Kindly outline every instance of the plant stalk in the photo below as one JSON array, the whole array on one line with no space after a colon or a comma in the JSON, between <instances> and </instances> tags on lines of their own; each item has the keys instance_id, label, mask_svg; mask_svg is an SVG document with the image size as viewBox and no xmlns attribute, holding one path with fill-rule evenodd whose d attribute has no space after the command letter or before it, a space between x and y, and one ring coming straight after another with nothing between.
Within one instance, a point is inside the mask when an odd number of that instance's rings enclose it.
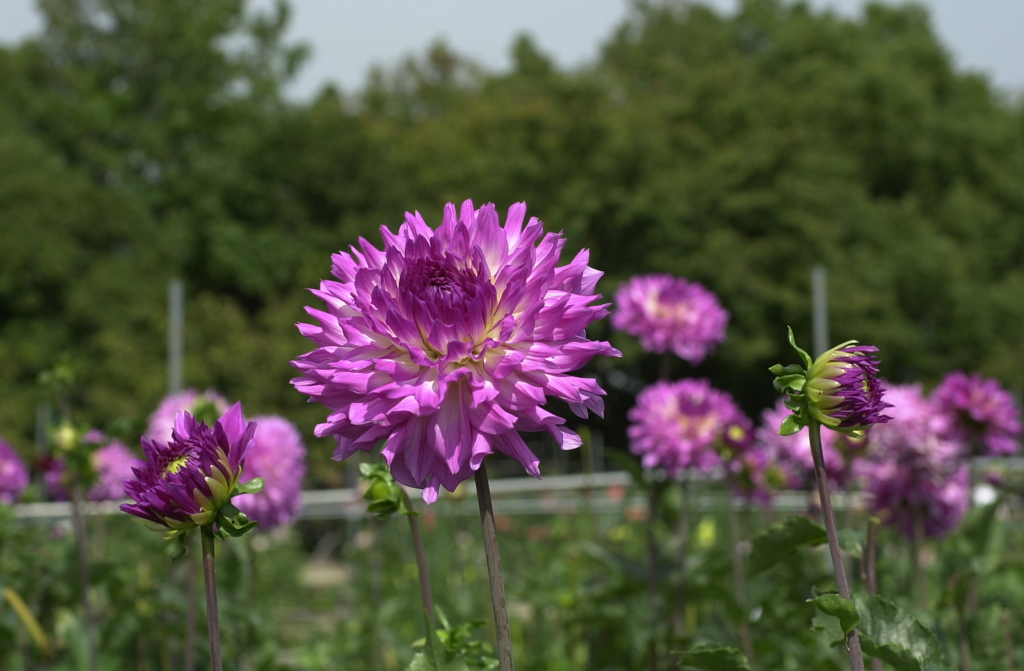
<instances>
[{"instance_id":1,"label":"plant stalk","mask_svg":"<svg viewBox=\"0 0 1024 671\"><path fill-rule=\"evenodd\" d=\"M924 521L919 508L915 507L911 510L912 520L912 540L911 545L913 574L913 589L915 604L920 613L924 613L927 607L927 581L922 562L922 551L925 537L924 526Z\"/></svg>"},{"instance_id":2,"label":"plant stalk","mask_svg":"<svg viewBox=\"0 0 1024 671\"><path fill-rule=\"evenodd\" d=\"M493 610L495 619L496 639L500 671L513 671L514 667L511 638L495 521L486 469L485 461L475 472L475 481L479 508L481 519Z\"/></svg>"},{"instance_id":3,"label":"plant stalk","mask_svg":"<svg viewBox=\"0 0 1024 671\"><path fill-rule=\"evenodd\" d=\"M655 528L656 519L659 511L659 502L661 491L658 481L653 478L653 471L650 484L647 526L648 561L648 605L650 617L648 646L649 668L653 671L657 671L658 665L657 645L655 633L659 618L658 587L658 572L659 556Z\"/></svg>"},{"instance_id":4,"label":"plant stalk","mask_svg":"<svg viewBox=\"0 0 1024 671\"><path fill-rule=\"evenodd\" d=\"M211 665L212 671L223 671L220 636L215 565L215 550L212 526L203 526L201 530L203 563L208 619L208 627L210 643Z\"/></svg>"},{"instance_id":5,"label":"plant stalk","mask_svg":"<svg viewBox=\"0 0 1024 671\"><path fill-rule=\"evenodd\" d=\"M76 482L72 488L72 521L76 544L79 578L82 594L82 602L86 644L87 662L90 671L97 671L97 662L95 632L95 624L91 606L88 595L90 582L88 569L89 555L87 529L84 517L82 513L83 498L81 485Z\"/></svg>"},{"instance_id":6,"label":"plant stalk","mask_svg":"<svg viewBox=\"0 0 1024 671\"><path fill-rule=\"evenodd\" d=\"M877 538L879 526L879 519L870 516L868 522L866 544L864 552L863 570L865 586L868 594L877 595L877 574L876 567L877 545ZM883 671L883 662L876 658L872 658L872 671Z\"/></svg>"},{"instance_id":7,"label":"plant stalk","mask_svg":"<svg viewBox=\"0 0 1024 671\"><path fill-rule=\"evenodd\" d=\"M407 516L409 520L416 560L423 604L430 620L431 626L434 626L434 610L430 582L425 553L418 516L413 510L411 499L403 488L402 495L405 499L405 503L410 512Z\"/></svg>"},{"instance_id":8,"label":"plant stalk","mask_svg":"<svg viewBox=\"0 0 1024 671\"><path fill-rule=\"evenodd\" d=\"M198 568L194 550L194 543L190 538L187 543L193 546L192 551L186 553L186 564L184 568L186 575L186 596L187 602L184 662L184 671L195 671L195 647L197 623L197 575Z\"/></svg>"},{"instance_id":9,"label":"plant stalk","mask_svg":"<svg viewBox=\"0 0 1024 671\"><path fill-rule=\"evenodd\" d=\"M689 490L687 473L684 472L681 482L681 501L679 517L677 522L676 533L679 544L676 560L680 573L679 583L677 587L673 622L674 626L674 632L677 636L681 636L685 633L686 625L686 575L685 566L687 553L689 533L689 518L688 514L689 504Z\"/></svg>"},{"instance_id":10,"label":"plant stalk","mask_svg":"<svg viewBox=\"0 0 1024 671\"><path fill-rule=\"evenodd\" d=\"M727 510L730 534L731 552L735 598L741 613L741 618L738 624L737 631L741 647L751 667L755 667L754 654L749 624L749 609L745 575L743 567L743 557L741 553L739 523L733 501L733 477L726 466L727 504Z\"/></svg>"},{"instance_id":11,"label":"plant stalk","mask_svg":"<svg viewBox=\"0 0 1024 671\"><path fill-rule=\"evenodd\" d=\"M813 418L808 425L811 448L819 494L823 519L826 529L830 553L840 594L843 598L852 599L840 550L834 515L829 494L828 481L823 455L820 432L820 424ZM863 656L857 630L853 628L847 637L847 646L852 671L865 671Z\"/></svg>"}]
</instances>

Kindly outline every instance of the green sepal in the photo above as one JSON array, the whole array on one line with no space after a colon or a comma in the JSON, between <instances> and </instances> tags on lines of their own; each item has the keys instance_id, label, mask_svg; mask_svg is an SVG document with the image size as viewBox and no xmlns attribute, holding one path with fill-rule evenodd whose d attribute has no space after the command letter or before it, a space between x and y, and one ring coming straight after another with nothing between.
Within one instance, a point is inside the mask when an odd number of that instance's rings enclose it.
<instances>
[{"instance_id":1,"label":"green sepal","mask_svg":"<svg viewBox=\"0 0 1024 671\"><path fill-rule=\"evenodd\" d=\"M245 514L232 504L228 503L219 510L216 518L216 522L218 529L218 536L223 539L227 537L241 537L255 530L258 526L258 522L249 520Z\"/></svg>"},{"instance_id":2,"label":"green sepal","mask_svg":"<svg viewBox=\"0 0 1024 671\"><path fill-rule=\"evenodd\" d=\"M813 360L810 355L796 344L794 334L791 327L787 326L788 336L788 341L791 346L798 354L803 362L805 369L810 369L813 364Z\"/></svg>"},{"instance_id":3,"label":"green sepal","mask_svg":"<svg viewBox=\"0 0 1024 671\"><path fill-rule=\"evenodd\" d=\"M803 373L792 374L784 375L776 378L773 383L776 390L782 393L788 393L791 391L797 393L803 392L806 382L806 378Z\"/></svg>"},{"instance_id":4,"label":"green sepal","mask_svg":"<svg viewBox=\"0 0 1024 671\"><path fill-rule=\"evenodd\" d=\"M170 549L170 559L174 561L184 556L187 552L187 541L188 535L186 531L177 535L172 539L173 543L172 547Z\"/></svg>"},{"instance_id":5,"label":"green sepal","mask_svg":"<svg viewBox=\"0 0 1024 671\"><path fill-rule=\"evenodd\" d=\"M256 494L262 492L266 481L262 477L257 477L245 483L240 483L236 485L233 495L238 494Z\"/></svg>"},{"instance_id":6,"label":"green sepal","mask_svg":"<svg viewBox=\"0 0 1024 671\"><path fill-rule=\"evenodd\" d=\"M806 424L801 419L798 415L789 415L783 421L779 429L779 435L786 436L795 434L802 430Z\"/></svg>"}]
</instances>

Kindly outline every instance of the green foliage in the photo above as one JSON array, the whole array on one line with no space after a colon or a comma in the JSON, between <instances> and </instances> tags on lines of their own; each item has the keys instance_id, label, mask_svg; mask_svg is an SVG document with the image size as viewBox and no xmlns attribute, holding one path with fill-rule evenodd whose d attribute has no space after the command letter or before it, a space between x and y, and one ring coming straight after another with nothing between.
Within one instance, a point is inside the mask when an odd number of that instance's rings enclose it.
<instances>
[{"instance_id":1,"label":"green foliage","mask_svg":"<svg viewBox=\"0 0 1024 671\"><path fill-rule=\"evenodd\" d=\"M807 601L812 604L823 613L838 619L841 632L845 638L857 626L859 619L857 608L852 601L837 594L826 593Z\"/></svg>"},{"instance_id":2,"label":"green foliage","mask_svg":"<svg viewBox=\"0 0 1024 671\"><path fill-rule=\"evenodd\" d=\"M941 671L947 668L942 648L935 634L913 617L903 612L890 601L878 596L867 595L855 597L859 621L858 628L864 652L891 665L898 671Z\"/></svg>"},{"instance_id":3,"label":"green foliage","mask_svg":"<svg viewBox=\"0 0 1024 671\"><path fill-rule=\"evenodd\" d=\"M801 547L821 545L826 542L827 536L824 529L803 515L792 515L772 525L753 537L751 543L752 547L749 559L749 571L752 576L766 570Z\"/></svg>"},{"instance_id":4,"label":"green foliage","mask_svg":"<svg viewBox=\"0 0 1024 671\"><path fill-rule=\"evenodd\" d=\"M468 671L467 665L450 652L442 642L431 624L429 616L424 613L428 633L425 641L424 650L414 656L407 671Z\"/></svg>"},{"instance_id":5,"label":"green foliage","mask_svg":"<svg viewBox=\"0 0 1024 671\"><path fill-rule=\"evenodd\" d=\"M416 515L417 513L411 508L408 496L399 484L394 479L386 464L382 462L375 463L361 462L359 466L361 481L366 484L365 499L371 502L367 509L368 513L383 521L388 519L395 513L402 515Z\"/></svg>"},{"instance_id":6,"label":"green foliage","mask_svg":"<svg viewBox=\"0 0 1024 671\"><path fill-rule=\"evenodd\" d=\"M675 653L678 657L679 664L683 667L691 667L707 671L750 671L751 667L742 652L736 648L709 644L703 644L684 652Z\"/></svg>"}]
</instances>

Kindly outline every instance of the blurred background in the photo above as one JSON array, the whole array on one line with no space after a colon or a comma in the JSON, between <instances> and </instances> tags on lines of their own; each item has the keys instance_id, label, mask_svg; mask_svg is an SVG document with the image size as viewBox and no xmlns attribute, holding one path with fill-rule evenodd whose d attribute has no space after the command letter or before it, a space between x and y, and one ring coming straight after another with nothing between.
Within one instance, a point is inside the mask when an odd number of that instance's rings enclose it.
<instances>
[{"instance_id":1,"label":"blurred background","mask_svg":"<svg viewBox=\"0 0 1024 671\"><path fill-rule=\"evenodd\" d=\"M80 419L133 441L167 387L167 286L174 276L186 280L185 386L218 389L253 413L281 412L300 424L308 439L320 413L289 386L290 360L309 347L294 328L336 251L417 209L435 226L446 201L527 202L531 212L568 237L568 253L589 246L606 296L633 273L666 271L701 282L717 293L732 316L727 343L694 373L731 392L752 416L774 401L767 366L784 357L785 324L810 342L810 267L827 267L833 339L864 338L880 345L888 379L933 381L951 369L978 370L1018 389L1024 384L1024 119L1019 93L1024 87L1024 4L995 1L862 6L854 2L627 3L613 0L497 3L441 1L245 3L240 0L7 0L0 11L0 380L0 434L27 452L49 393L37 383L40 373L62 360L76 371L72 403ZM607 444L624 445L624 415L642 379L654 377L634 341L598 324L591 336L610 337L627 355L612 378ZM338 484L341 470L326 463L332 446L313 441L310 484Z\"/></svg>"}]
</instances>

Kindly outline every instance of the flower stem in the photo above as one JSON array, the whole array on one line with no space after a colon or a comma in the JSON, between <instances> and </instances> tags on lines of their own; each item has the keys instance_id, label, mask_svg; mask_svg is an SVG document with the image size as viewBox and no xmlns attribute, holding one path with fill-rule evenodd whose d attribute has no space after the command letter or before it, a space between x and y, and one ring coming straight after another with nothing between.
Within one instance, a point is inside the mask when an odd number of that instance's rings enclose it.
<instances>
[{"instance_id":1,"label":"flower stem","mask_svg":"<svg viewBox=\"0 0 1024 671\"><path fill-rule=\"evenodd\" d=\"M82 602L88 666L90 671L96 671L97 667L95 632L95 625L92 611L88 596L90 582L88 569L89 557L87 529L82 510L83 497L81 484L75 483L72 489L72 520L76 544L80 586L82 593Z\"/></svg>"},{"instance_id":2,"label":"flower stem","mask_svg":"<svg viewBox=\"0 0 1024 671\"><path fill-rule=\"evenodd\" d=\"M184 661L184 671L195 671L195 652L197 601L197 562L194 555L194 548L186 554L186 564L184 568L186 575L186 594L187 604ZM186 542L194 546L194 542L189 538Z\"/></svg>"},{"instance_id":3,"label":"flower stem","mask_svg":"<svg viewBox=\"0 0 1024 671\"><path fill-rule=\"evenodd\" d=\"M922 552L925 537L924 522L920 507L916 506L911 510L912 524L912 539L911 544L913 579L913 591L915 599L915 605L923 615L927 607L927 577L923 567Z\"/></svg>"},{"instance_id":4,"label":"flower stem","mask_svg":"<svg viewBox=\"0 0 1024 671\"><path fill-rule=\"evenodd\" d=\"M475 480L478 502L481 518L490 589L495 621L497 647L500 671L513 671L514 667L511 639L496 528L485 463L481 463L479 468L475 471Z\"/></svg>"},{"instance_id":5,"label":"flower stem","mask_svg":"<svg viewBox=\"0 0 1024 671\"><path fill-rule=\"evenodd\" d=\"M850 599L851 595L840 550L834 515L829 494L828 481L823 455L820 432L820 423L813 419L808 424L811 450L815 468L823 519L826 529L830 553L840 594L843 598ZM864 662L857 630L853 628L847 637L847 645L852 671L864 671Z\"/></svg>"},{"instance_id":6,"label":"flower stem","mask_svg":"<svg viewBox=\"0 0 1024 671\"><path fill-rule=\"evenodd\" d=\"M405 499L405 503L410 512L407 516L409 520L418 571L423 606L427 613L432 627L434 623L434 610L429 576L418 517L413 511L411 499L403 488L402 495Z\"/></svg>"},{"instance_id":7,"label":"flower stem","mask_svg":"<svg viewBox=\"0 0 1024 671\"><path fill-rule=\"evenodd\" d=\"M212 671L223 671L221 652L215 565L215 554L214 539L212 526L201 527L202 550L208 618L208 627L210 642L211 665Z\"/></svg>"},{"instance_id":8,"label":"flower stem","mask_svg":"<svg viewBox=\"0 0 1024 671\"><path fill-rule=\"evenodd\" d=\"M676 563L680 573L679 582L677 587L673 623L675 636L682 636L686 629L686 603L685 566L688 546L689 530L689 518L688 514L689 500L688 474L684 471L681 483L681 499L679 517L676 527L676 534L679 545L676 558Z\"/></svg>"},{"instance_id":9,"label":"flower stem","mask_svg":"<svg viewBox=\"0 0 1024 671\"><path fill-rule=\"evenodd\" d=\"M727 499L727 507L730 536L735 598L741 612L741 618L738 624L737 632L743 652L752 668L755 664L754 655L749 625L749 610L747 592L741 552L739 524L732 496L733 486L732 475L726 467Z\"/></svg>"},{"instance_id":10,"label":"flower stem","mask_svg":"<svg viewBox=\"0 0 1024 671\"><path fill-rule=\"evenodd\" d=\"M650 484L647 526L648 558L648 605L650 617L648 649L649 664L652 671L657 671L658 665L656 630L659 619L658 588L658 572L659 556L655 528L656 521L659 511L659 503L661 492L660 483L652 477Z\"/></svg>"},{"instance_id":11,"label":"flower stem","mask_svg":"<svg viewBox=\"0 0 1024 671\"><path fill-rule=\"evenodd\" d=\"M879 520L873 516L868 519L866 547L864 551L863 570L864 580L867 593L871 595L877 595L877 573L876 568L877 540L879 525ZM876 658L872 658L872 671L883 671L883 662Z\"/></svg>"}]
</instances>

